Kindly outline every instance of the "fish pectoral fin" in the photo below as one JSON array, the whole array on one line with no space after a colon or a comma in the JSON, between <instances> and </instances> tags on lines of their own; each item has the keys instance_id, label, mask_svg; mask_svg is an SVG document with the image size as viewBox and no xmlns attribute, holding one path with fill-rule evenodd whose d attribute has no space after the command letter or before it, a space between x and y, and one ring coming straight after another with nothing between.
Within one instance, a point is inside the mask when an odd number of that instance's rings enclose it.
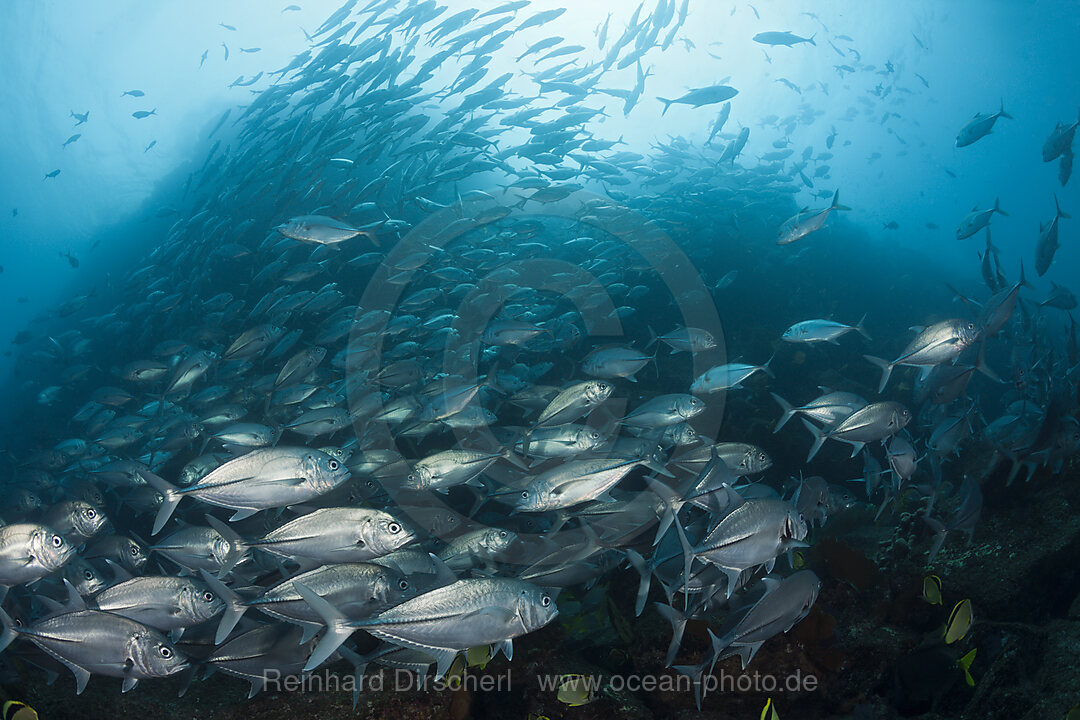
<instances>
[{"instance_id":1,"label":"fish pectoral fin","mask_svg":"<svg viewBox=\"0 0 1080 720\"><path fill-rule=\"evenodd\" d=\"M230 522L234 522L245 519L259 512L259 509L243 508L237 510L229 519Z\"/></svg>"},{"instance_id":2,"label":"fish pectoral fin","mask_svg":"<svg viewBox=\"0 0 1080 720\"><path fill-rule=\"evenodd\" d=\"M137 686L138 682L137 678L130 674L125 674L122 686L122 693L125 693Z\"/></svg>"},{"instance_id":3,"label":"fish pectoral fin","mask_svg":"<svg viewBox=\"0 0 1080 720\"><path fill-rule=\"evenodd\" d=\"M497 607L486 607L471 612L460 615L458 619L458 623L465 623L471 620L480 619L492 619L501 624L510 624L517 616L517 614L505 608Z\"/></svg>"}]
</instances>

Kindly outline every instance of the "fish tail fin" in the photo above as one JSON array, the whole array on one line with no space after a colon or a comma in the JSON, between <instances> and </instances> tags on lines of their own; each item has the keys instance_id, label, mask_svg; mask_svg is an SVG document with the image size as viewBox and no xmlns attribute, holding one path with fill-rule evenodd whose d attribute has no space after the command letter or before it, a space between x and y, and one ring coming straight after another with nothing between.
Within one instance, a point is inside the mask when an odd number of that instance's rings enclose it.
<instances>
[{"instance_id":1,"label":"fish tail fin","mask_svg":"<svg viewBox=\"0 0 1080 720\"><path fill-rule=\"evenodd\" d=\"M787 401L775 392L770 393L773 398L780 406L783 414L774 429L774 434L780 430L796 413L795 408Z\"/></svg>"},{"instance_id":2,"label":"fish tail fin","mask_svg":"<svg viewBox=\"0 0 1080 720\"><path fill-rule=\"evenodd\" d=\"M995 198L995 203L993 211L1005 216L1009 216L1009 213L1000 208L999 198Z\"/></svg>"},{"instance_id":3,"label":"fish tail fin","mask_svg":"<svg viewBox=\"0 0 1080 720\"><path fill-rule=\"evenodd\" d=\"M1015 119L1010 115L1005 111L1003 104L1003 99L1001 99L1000 102L998 115L1005 118L1010 119Z\"/></svg>"},{"instance_id":4,"label":"fish tail fin","mask_svg":"<svg viewBox=\"0 0 1080 720\"><path fill-rule=\"evenodd\" d=\"M650 326L647 326L650 337L649 341L644 345L646 350L658 341L658 337L656 334L654 329Z\"/></svg>"},{"instance_id":5,"label":"fish tail fin","mask_svg":"<svg viewBox=\"0 0 1080 720\"><path fill-rule=\"evenodd\" d=\"M813 435L814 441L808 454L807 462L810 462L816 455L826 440L826 436L821 429L803 417L802 421L807 430Z\"/></svg>"},{"instance_id":6,"label":"fish tail fin","mask_svg":"<svg viewBox=\"0 0 1080 720\"><path fill-rule=\"evenodd\" d=\"M218 626L215 637L215 644L220 645L227 638L243 616L248 607L239 596L219 579L212 575L204 569L200 569L200 574L211 590L219 595L225 603L225 608Z\"/></svg>"},{"instance_id":7,"label":"fish tail fin","mask_svg":"<svg viewBox=\"0 0 1080 720\"><path fill-rule=\"evenodd\" d=\"M684 633L687 619L684 614L667 603L655 603L657 610L672 624L673 636L668 651L666 659L666 666L671 667L678 653Z\"/></svg>"},{"instance_id":8,"label":"fish tail fin","mask_svg":"<svg viewBox=\"0 0 1080 720\"><path fill-rule=\"evenodd\" d=\"M662 116L666 114L666 113L670 107L674 102L674 100L666 99L658 96L657 100L659 100L665 104L664 110L662 112Z\"/></svg>"},{"instance_id":9,"label":"fish tail fin","mask_svg":"<svg viewBox=\"0 0 1080 720\"><path fill-rule=\"evenodd\" d=\"M640 580L635 607L635 616L640 616L646 603L651 584L651 573L648 568L645 560L639 553L629 548L624 551L629 562L640 575Z\"/></svg>"},{"instance_id":10,"label":"fish tail fin","mask_svg":"<svg viewBox=\"0 0 1080 720\"><path fill-rule=\"evenodd\" d=\"M1054 194L1056 214L1059 217L1070 219L1072 216L1068 214L1061 210L1059 202L1055 192Z\"/></svg>"},{"instance_id":11,"label":"fish tail fin","mask_svg":"<svg viewBox=\"0 0 1080 720\"><path fill-rule=\"evenodd\" d=\"M177 488L169 483L159 476L149 471L138 470L139 475L143 477L149 485L162 494L162 503L155 520L151 535L157 535L171 517L182 496Z\"/></svg>"},{"instance_id":12,"label":"fish tail fin","mask_svg":"<svg viewBox=\"0 0 1080 720\"><path fill-rule=\"evenodd\" d=\"M957 662L964 674L966 684L971 687L975 687L975 681L969 671L977 653L977 648L973 648L972 650L960 658Z\"/></svg>"},{"instance_id":13,"label":"fish tail fin","mask_svg":"<svg viewBox=\"0 0 1080 720\"><path fill-rule=\"evenodd\" d=\"M677 512L673 509L668 511L672 513L672 521L675 526L677 535L683 555L683 567L682 578L680 587L685 588L688 584L695 555L686 535L685 531L678 518Z\"/></svg>"},{"instance_id":14,"label":"fish tail fin","mask_svg":"<svg viewBox=\"0 0 1080 720\"><path fill-rule=\"evenodd\" d=\"M816 33L813 33L810 38L807 39L807 43L808 42L816 47L816 43L814 39L816 37Z\"/></svg>"},{"instance_id":15,"label":"fish tail fin","mask_svg":"<svg viewBox=\"0 0 1080 720\"><path fill-rule=\"evenodd\" d=\"M839 203L839 189L837 189L834 194L834 196L830 208L837 210L851 210L850 206L843 205Z\"/></svg>"},{"instance_id":16,"label":"fish tail fin","mask_svg":"<svg viewBox=\"0 0 1080 720\"><path fill-rule=\"evenodd\" d=\"M2 633L0 633L0 652L6 649L17 636L15 625L11 617L0 607L0 623L2 623Z\"/></svg>"},{"instance_id":17,"label":"fish tail fin","mask_svg":"<svg viewBox=\"0 0 1080 720\"><path fill-rule=\"evenodd\" d=\"M882 373L881 379L879 383L878 392L883 392L889 381L893 367L892 363L875 356L869 355L864 355L864 358L873 364L879 367Z\"/></svg>"},{"instance_id":18,"label":"fish tail fin","mask_svg":"<svg viewBox=\"0 0 1080 720\"><path fill-rule=\"evenodd\" d=\"M522 456L524 459L528 459L529 446L531 441L532 430L530 429L524 432L522 439Z\"/></svg>"},{"instance_id":19,"label":"fish tail fin","mask_svg":"<svg viewBox=\"0 0 1080 720\"><path fill-rule=\"evenodd\" d=\"M700 712L702 703L703 693L702 687L703 683L703 677L708 661L707 659L698 665L674 666L673 669L683 675L687 676L693 684L697 708Z\"/></svg>"},{"instance_id":20,"label":"fish tail fin","mask_svg":"<svg viewBox=\"0 0 1080 720\"><path fill-rule=\"evenodd\" d=\"M1019 286L1029 288L1027 289L1031 289L1034 287L1026 281L1025 277L1023 261L1021 258L1020 265L1020 273Z\"/></svg>"},{"instance_id":21,"label":"fish tail fin","mask_svg":"<svg viewBox=\"0 0 1080 720\"><path fill-rule=\"evenodd\" d=\"M985 359L986 341L984 340L980 345L980 347L975 366L976 371L977 370L993 381L999 383L1003 382L1001 378L990 368Z\"/></svg>"},{"instance_id":22,"label":"fish tail fin","mask_svg":"<svg viewBox=\"0 0 1080 720\"><path fill-rule=\"evenodd\" d=\"M864 312L864 314L855 327L856 331L869 341L872 341L872 337L866 332L865 327L865 323L867 315Z\"/></svg>"},{"instance_id":23,"label":"fish tail fin","mask_svg":"<svg viewBox=\"0 0 1080 720\"><path fill-rule=\"evenodd\" d=\"M947 533L947 528L943 523L936 519L929 517L924 517L924 520L935 534L927 561L927 565L931 564L944 543Z\"/></svg>"},{"instance_id":24,"label":"fish tail fin","mask_svg":"<svg viewBox=\"0 0 1080 720\"><path fill-rule=\"evenodd\" d=\"M313 670L329 658L348 637L352 634L353 630L345 616L331 604L300 582L293 582L293 587L322 619L327 624L327 630L311 655L305 667L305 671Z\"/></svg>"},{"instance_id":25,"label":"fish tail fin","mask_svg":"<svg viewBox=\"0 0 1080 720\"><path fill-rule=\"evenodd\" d=\"M775 350L770 357L760 368L770 377L775 379L775 375L770 366L775 358Z\"/></svg>"}]
</instances>

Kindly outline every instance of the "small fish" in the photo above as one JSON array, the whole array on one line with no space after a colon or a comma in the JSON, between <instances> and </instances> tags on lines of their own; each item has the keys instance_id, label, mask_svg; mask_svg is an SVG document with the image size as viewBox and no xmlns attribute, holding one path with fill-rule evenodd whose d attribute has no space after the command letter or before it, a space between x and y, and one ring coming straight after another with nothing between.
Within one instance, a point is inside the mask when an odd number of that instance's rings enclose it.
<instances>
[{"instance_id":1,"label":"small fish","mask_svg":"<svg viewBox=\"0 0 1080 720\"><path fill-rule=\"evenodd\" d=\"M2 720L38 720L38 714L33 708L20 701L12 701L10 700L4 703L1 716Z\"/></svg>"},{"instance_id":2,"label":"small fish","mask_svg":"<svg viewBox=\"0 0 1080 720\"><path fill-rule=\"evenodd\" d=\"M89 110L82 114L78 114L73 111L70 112L71 117L77 118L76 126L87 122L90 110Z\"/></svg>"},{"instance_id":3,"label":"small fish","mask_svg":"<svg viewBox=\"0 0 1080 720\"><path fill-rule=\"evenodd\" d=\"M362 234L373 240L374 236L370 233L353 227L329 217L318 215L295 216L287 222L275 227L281 235L302 242L320 245L332 245L343 242Z\"/></svg>"},{"instance_id":4,"label":"small fish","mask_svg":"<svg viewBox=\"0 0 1080 720\"><path fill-rule=\"evenodd\" d=\"M752 38L757 43L766 45L777 46L777 45L790 47L796 44L807 43L817 46L814 40L815 34L808 38L801 37L786 31L781 32L773 31L759 33Z\"/></svg>"},{"instance_id":5,"label":"small fish","mask_svg":"<svg viewBox=\"0 0 1080 720\"><path fill-rule=\"evenodd\" d=\"M975 683L974 679L970 673L969 670L977 654L977 648L974 648L959 659L957 663L964 675L966 684L970 687L974 687Z\"/></svg>"},{"instance_id":6,"label":"small fish","mask_svg":"<svg viewBox=\"0 0 1080 720\"><path fill-rule=\"evenodd\" d=\"M261 51L261 47L254 47L252 48L240 48L240 51L244 53L255 53Z\"/></svg>"},{"instance_id":7,"label":"small fish","mask_svg":"<svg viewBox=\"0 0 1080 720\"><path fill-rule=\"evenodd\" d=\"M122 96L142 97L146 94L142 91L137 89L135 90L123 91Z\"/></svg>"},{"instance_id":8,"label":"small fish","mask_svg":"<svg viewBox=\"0 0 1080 720\"><path fill-rule=\"evenodd\" d=\"M956 148L968 146L991 133L997 119L1001 117L1014 119L1003 109L1003 100L998 113L988 114L977 113L958 133L955 143Z\"/></svg>"},{"instance_id":9,"label":"small fish","mask_svg":"<svg viewBox=\"0 0 1080 720\"><path fill-rule=\"evenodd\" d=\"M65 253L61 253L61 257L66 257L68 261L72 268L79 268L79 263L78 259L73 256L70 252Z\"/></svg>"},{"instance_id":10,"label":"small fish","mask_svg":"<svg viewBox=\"0 0 1080 720\"><path fill-rule=\"evenodd\" d=\"M557 700L571 707L576 707L588 704L596 700L599 682L599 678L577 674L563 675L558 684Z\"/></svg>"},{"instance_id":11,"label":"small fish","mask_svg":"<svg viewBox=\"0 0 1080 720\"><path fill-rule=\"evenodd\" d=\"M780 229L778 237L777 244L782 245L793 243L822 228L830 213L836 210L849 210L849 207L839 204L839 189L834 194L832 204L827 208L816 211L805 209L787 220Z\"/></svg>"},{"instance_id":12,"label":"small fish","mask_svg":"<svg viewBox=\"0 0 1080 720\"><path fill-rule=\"evenodd\" d=\"M221 23L218 25L230 31L235 31L238 29L235 27L227 24Z\"/></svg>"},{"instance_id":13,"label":"small fish","mask_svg":"<svg viewBox=\"0 0 1080 720\"><path fill-rule=\"evenodd\" d=\"M943 633L945 644L952 644L964 638L969 630L974 620L971 599L964 599L956 604L950 614Z\"/></svg>"},{"instance_id":14,"label":"small fish","mask_svg":"<svg viewBox=\"0 0 1080 720\"><path fill-rule=\"evenodd\" d=\"M152 140L146 147L144 150L144 153L148 151L153 148L156 144L157 142L156 140Z\"/></svg>"},{"instance_id":15,"label":"small fish","mask_svg":"<svg viewBox=\"0 0 1080 720\"><path fill-rule=\"evenodd\" d=\"M925 601L932 605L940 605L942 602L942 583L940 578L935 575L928 575L923 579L922 596Z\"/></svg>"},{"instance_id":16,"label":"small fish","mask_svg":"<svg viewBox=\"0 0 1080 720\"><path fill-rule=\"evenodd\" d=\"M283 8L282 13L289 11L300 11L301 7L297 5L290 5Z\"/></svg>"},{"instance_id":17,"label":"small fish","mask_svg":"<svg viewBox=\"0 0 1080 720\"><path fill-rule=\"evenodd\" d=\"M715 286L714 286L716 290L722 290L731 286L737 278L738 274L738 270L731 270L718 280Z\"/></svg>"},{"instance_id":18,"label":"small fish","mask_svg":"<svg viewBox=\"0 0 1080 720\"><path fill-rule=\"evenodd\" d=\"M899 223L894 220L883 224L883 229L890 230L895 230L899 229Z\"/></svg>"},{"instance_id":19,"label":"small fish","mask_svg":"<svg viewBox=\"0 0 1080 720\"><path fill-rule=\"evenodd\" d=\"M56 170L46 173L43 179L55 178L59 175L61 171L60 169L56 169Z\"/></svg>"},{"instance_id":20,"label":"small fish","mask_svg":"<svg viewBox=\"0 0 1080 720\"><path fill-rule=\"evenodd\" d=\"M207 58L209 50L204 50L203 54L201 56L199 67L201 68L205 62Z\"/></svg>"},{"instance_id":21,"label":"small fish","mask_svg":"<svg viewBox=\"0 0 1080 720\"><path fill-rule=\"evenodd\" d=\"M142 119L152 115L156 115L156 108L151 111L136 111L132 113L132 117L136 119Z\"/></svg>"},{"instance_id":22,"label":"small fish","mask_svg":"<svg viewBox=\"0 0 1080 720\"><path fill-rule=\"evenodd\" d=\"M779 716L772 702L771 698L768 698L766 703L761 713L759 720L780 720Z\"/></svg>"},{"instance_id":23,"label":"small fish","mask_svg":"<svg viewBox=\"0 0 1080 720\"><path fill-rule=\"evenodd\" d=\"M62 145L62 148L66 148L70 144L78 140L81 136L81 134L74 134L67 139Z\"/></svg>"},{"instance_id":24,"label":"small fish","mask_svg":"<svg viewBox=\"0 0 1080 720\"><path fill-rule=\"evenodd\" d=\"M227 61L229 56L229 50L227 46L223 41L221 44L224 50L224 60Z\"/></svg>"}]
</instances>

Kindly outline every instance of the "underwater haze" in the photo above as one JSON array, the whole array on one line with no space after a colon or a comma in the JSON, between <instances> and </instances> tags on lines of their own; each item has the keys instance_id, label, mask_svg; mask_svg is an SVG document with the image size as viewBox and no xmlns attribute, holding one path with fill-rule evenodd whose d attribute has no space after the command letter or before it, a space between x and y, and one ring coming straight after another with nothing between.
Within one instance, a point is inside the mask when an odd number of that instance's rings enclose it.
<instances>
[{"instance_id":1,"label":"underwater haze","mask_svg":"<svg viewBox=\"0 0 1080 720\"><path fill-rule=\"evenodd\" d=\"M1080 710L1080 602L1078 492L1080 341L1075 323L1080 195L1071 175L1080 110L1075 44L1080 8L1064 0L921 3L673 0L378 0L8 2L0 47L8 98L1 111L0 285L4 450L0 464L0 693L9 717L230 717L813 718L1076 717Z\"/></svg>"}]
</instances>

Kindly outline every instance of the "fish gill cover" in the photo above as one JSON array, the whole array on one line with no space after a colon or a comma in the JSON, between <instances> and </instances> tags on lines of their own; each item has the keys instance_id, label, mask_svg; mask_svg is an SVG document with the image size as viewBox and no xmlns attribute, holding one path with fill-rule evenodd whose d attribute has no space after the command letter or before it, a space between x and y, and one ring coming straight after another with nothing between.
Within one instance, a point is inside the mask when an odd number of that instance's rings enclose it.
<instances>
[{"instance_id":1,"label":"fish gill cover","mask_svg":"<svg viewBox=\"0 0 1080 720\"><path fill-rule=\"evenodd\" d=\"M1070 214L1080 203L1070 179L1080 93L1072 56L1077 10L1071 3L823 3L806 12L785 3L359 0L274 7L262 2L15 4L5 7L4 210L5 397L0 554L2 692L51 717L200 715L427 717L969 717L1063 716L1077 702L1080 522L1073 511L1080 359L1072 291L1078 260Z\"/></svg>"}]
</instances>

